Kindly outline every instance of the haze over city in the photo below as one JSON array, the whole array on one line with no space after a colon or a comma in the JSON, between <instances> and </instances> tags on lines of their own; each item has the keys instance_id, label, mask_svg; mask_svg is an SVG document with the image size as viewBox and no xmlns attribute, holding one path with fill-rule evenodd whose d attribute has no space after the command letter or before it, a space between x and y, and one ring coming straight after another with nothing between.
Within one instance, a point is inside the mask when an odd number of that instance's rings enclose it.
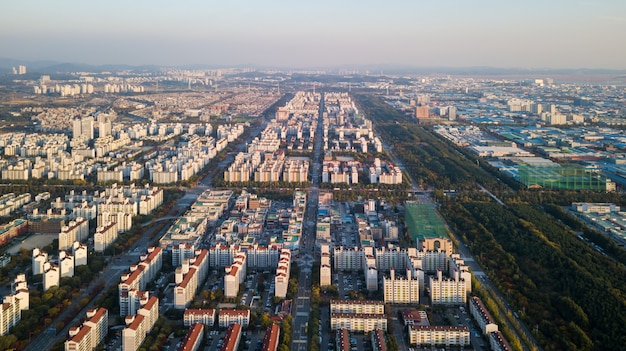
<instances>
[{"instance_id":1,"label":"haze over city","mask_svg":"<svg viewBox=\"0 0 626 351\"><path fill-rule=\"evenodd\" d=\"M53 2L37 0L25 2L4 2L0 7L0 51L3 57L22 60L48 60L89 64L174 65L204 64L209 65L255 65L277 67L322 67L344 65L379 65L472 67L477 66L533 68L590 68L625 69L626 49L617 39L626 31L626 3L622 1L544 1L506 2L489 0L473 1L321 1L298 3L287 1L193 1L175 2L161 1Z\"/></svg>"}]
</instances>

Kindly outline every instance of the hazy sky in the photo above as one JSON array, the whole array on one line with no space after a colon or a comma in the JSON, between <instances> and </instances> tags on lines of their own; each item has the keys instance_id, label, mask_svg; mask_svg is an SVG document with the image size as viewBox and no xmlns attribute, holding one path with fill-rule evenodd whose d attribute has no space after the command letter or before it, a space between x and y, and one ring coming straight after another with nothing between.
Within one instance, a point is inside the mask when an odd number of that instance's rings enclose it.
<instances>
[{"instance_id":1,"label":"hazy sky","mask_svg":"<svg viewBox=\"0 0 626 351\"><path fill-rule=\"evenodd\" d=\"M565 0L519 1L497 0L320 0L314 1L284 0L178 0L109 0L105 1L71 0L5 0L0 2L0 57L28 60L50 60L94 64L145 64L168 65L201 64L231 65L250 64L286 67L317 67L339 65L394 64L417 66L479 66L537 68L607 68L626 69L626 0L569 1Z\"/></svg>"}]
</instances>

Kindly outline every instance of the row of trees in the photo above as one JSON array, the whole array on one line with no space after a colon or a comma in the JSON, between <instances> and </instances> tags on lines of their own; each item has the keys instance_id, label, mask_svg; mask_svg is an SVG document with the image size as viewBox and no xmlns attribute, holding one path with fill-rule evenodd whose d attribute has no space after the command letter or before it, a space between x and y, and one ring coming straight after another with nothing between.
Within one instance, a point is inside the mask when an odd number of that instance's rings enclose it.
<instances>
[{"instance_id":1,"label":"row of trees","mask_svg":"<svg viewBox=\"0 0 626 351\"><path fill-rule=\"evenodd\" d=\"M617 194L561 190L527 190L523 185L504 175L469 152L435 136L428 128L416 125L378 99L368 97L359 101L362 109L372 117L384 139L393 145L394 150L416 181L434 185L436 189L456 189L458 194L454 198L446 197L441 191L441 211L453 231L460 236L489 275L546 350L620 350L626 343L626 337L621 330L626 318L622 311L626 310L626 285L621 278L625 276L624 251L566 214L559 206L569 206L573 202L611 202L624 206L625 199ZM609 250L612 258L604 256L580 239L567 225L583 233L584 237ZM498 205L477 188L478 183L506 202L506 206Z\"/></svg>"},{"instance_id":2,"label":"row of trees","mask_svg":"<svg viewBox=\"0 0 626 351\"><path fill-rule=\"evenodd\" d=\"M536 208L526 205L512 205L505 207L491 203L452 204L443 208L443 213L455 230L464 233L475 254L488 271L500 290L508 295L511 303L530 326L536 326L536 336L546 350L590 350L594 349L619 350L626 344L626 337L618 332L626 322L626 316L620 312L626 310L626 299L621 292L626 291L626 282L622 279L626 274L625 266L602 255L581 240L564 225Z\"/></svg>"}]
</instances>

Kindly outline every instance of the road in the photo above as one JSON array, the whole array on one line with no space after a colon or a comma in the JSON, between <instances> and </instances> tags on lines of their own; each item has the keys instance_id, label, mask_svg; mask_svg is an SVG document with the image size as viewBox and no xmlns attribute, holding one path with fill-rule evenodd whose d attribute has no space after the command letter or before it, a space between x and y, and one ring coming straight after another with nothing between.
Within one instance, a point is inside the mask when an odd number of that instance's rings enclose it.
<instances>
[{"instance_id":1,"label":"road","mask_svg":"<svg viewBox=\"0 0 626 351\"><path fill-rule=\"evenodd\" d=\"M322 118L324 109L323 98L323 94L321 99L314 148L315 152L311 174L311 187L308 189L307 206L304 219L303 236L300 247L300 258L298 261L300 269L299 283L299 287L296 300L292 312L293 321L292 334L292 342L290 350L298 350L305 351L308 349L307 338L307 328L311 303L310 299L311 293L311 267L314 260L316 227L319 195L319 184L321 177L321 164L323 149L323 127Z\"/></svg>"}]
</instances>

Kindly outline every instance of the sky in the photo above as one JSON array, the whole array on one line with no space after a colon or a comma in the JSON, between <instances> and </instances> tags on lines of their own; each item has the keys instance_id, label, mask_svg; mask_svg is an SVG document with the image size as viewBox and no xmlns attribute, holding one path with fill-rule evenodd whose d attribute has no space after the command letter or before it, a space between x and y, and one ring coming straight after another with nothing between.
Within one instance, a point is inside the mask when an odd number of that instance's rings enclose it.
<instances>
[{"instance_id":1,"label":"sky","mask_svg":"<svg viewBox=\"0 0 626 351\"><path fill-rule=\"evenodd\" d=\"M626 0L577 1L573 0L512 1L502 0L319 0L315 1L251 0L118 0L96 1L74 0L6 0L0 2L0 57L32 61L40 60L92 64L164 65L169 66L197 64L234 66L251 65L275 67L312 68L344 66L389 65L424 67L471 67L482 66L507 68L554 69L587 68L626 69Z\"/></svg>"}]
</instances>

